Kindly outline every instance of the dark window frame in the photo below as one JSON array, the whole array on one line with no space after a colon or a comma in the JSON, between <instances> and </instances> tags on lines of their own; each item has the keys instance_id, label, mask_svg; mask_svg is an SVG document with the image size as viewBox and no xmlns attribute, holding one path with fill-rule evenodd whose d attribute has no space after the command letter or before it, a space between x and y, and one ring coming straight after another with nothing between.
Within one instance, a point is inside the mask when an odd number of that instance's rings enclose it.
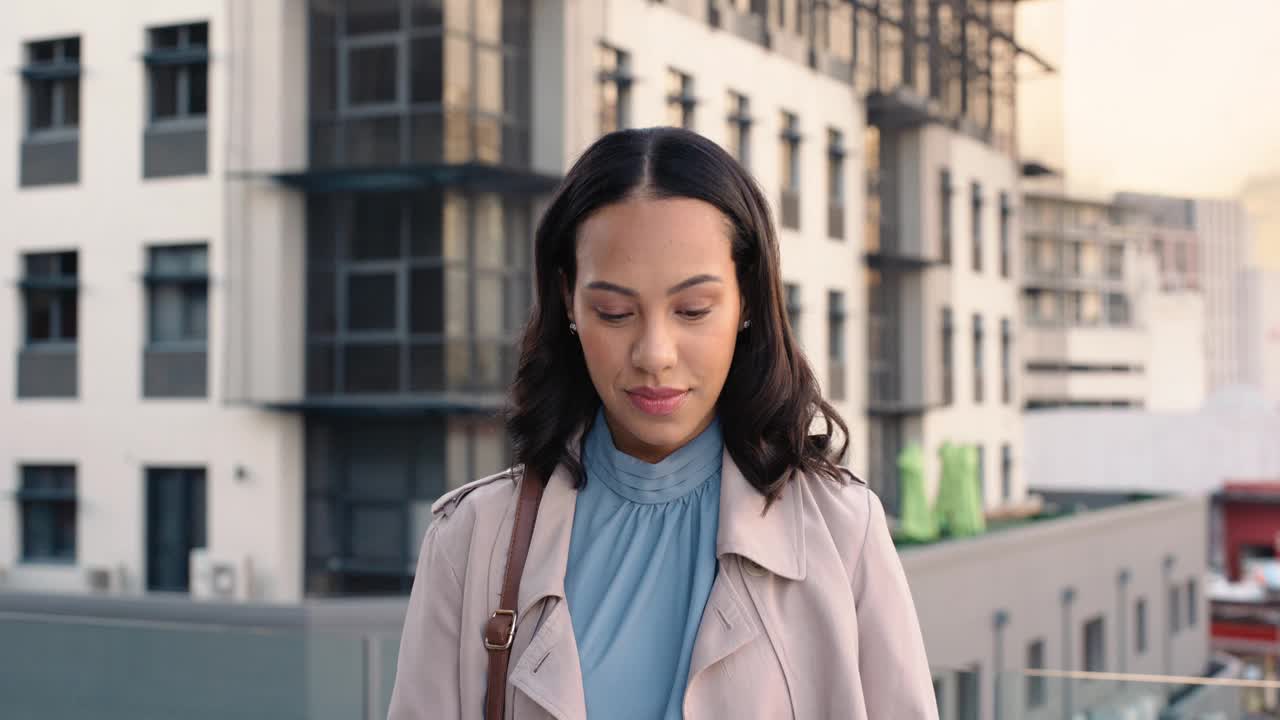
<instances>
[{"instance_id":1,"label":"dark window frame","mask_svg":"<svg viewBox=\"0 0 1280 720\"><path fill-rule=\"evenodd\" d=\"M1189 579L1186 583L1187 607L1187 628L1193 628L1197 625L1198 619L1198 600L1197 583L1195 579Z\"/></svg>"},{"instance_id":2,"label":"dark window frame","mask_svg":"<svg viewBox=\"0 0 1280 720\"><path fill-rule=\"evenodd\" d=\"M730 132L730 140L736 133L737 147L730 148L731 152L744 168L750 168L750 131L754 120L750 113L750 97L732 90L728 90L730 110L726 118Z\"/></svg>"},{"instance_id":3,"label":"dark window frame","mask_svg":"<svg viewBox=\"0 0 1280 720\"><path fill-rule=\"evenodd\" d=\"M831 399L838 401L844 400L846 396L848 351L846 334L847 330L847 310L845 304L845 292L837 290L828 290L827 337L827 355L829 364Z\"/></svg>"},{"instance_id":4,"label":"dark window frame","mask_svg":"<svg viewBox=\"0 0 1280 720\"><path fill-rule=\"evenodd\" d=\"M600 59L611 58L610 67L600 66L597 75L597 129L602 134L631 127L631 89L636 79L631 70L631 56L630 52L606 43L599 43ZM606 122L606 88L612 86L614 91L613 126Z\"/></svg>"},{"instance_id":5,"label":"dark window frame","mask_svg":"<svg viewBox=\"0 0 1280 720\"><path fill-rule=\"evenodd\" d=\"M953 252L953 203L954 187L952 183L950 169L942 168L940 172L940 237L939 262L945 265L951 265Z\"/></svg>"},{"instance_id":6,"label":"dark window frame","mask_svg":"<svg viewBox=\"0 0 1280 720\"><path fill-rule=\"evenodd\" d=\"M803 303L801 302L802 288L798 283L784 283L786 310L793 337L798 343L801 337L800 324L803 313Z\"/></svg>"},{"instance_id":7,"label":"dark window frame","mask_svg":"<svg viewBox=\"0 0 1280 720\"><path fill-rule=\"evenodd\" d=\"M147 346L148 350L207 350L209 333L208 310L210 277L208 270L208 243L182 243L174 244L151 245L147 247L148 269L143 278L147 288L147 309L148 315ZM189 327L184 327L183 337L171 338L157 338L156 316L157 307L161 299L160 293L167 289L178 289L181 294L182 313L184 321L188 320L189 304L194 303L197 295L204 307L205 318L202 333L197 334ZM168 253L189 253L193 255L203 253L203 271L176 272L159 269L161 256Z\"/></svg>"},{"instance_id":8,"label":"dark window frame","mask_svg":"<svg viewBox=\"0 0 1280 720\"><path fill-rule=\"evenodd\" d=\"M1147 602L1145 597L1140 597L1135 600L1134 608L1135 622L1135 654L1142 655L1148 651L1148 623Z\"/></svg>"},{"instance_id":9,"label":"dark window frame","mask_svg":"<svg viewBox=\"0 0 1280 720\"><path fill-rule=\"evenodd\" d=\"M953 314L950 306L943 306L942 311L941 329L942 337L942 405L949 406L955 402L955 384L954 380L955 360L955 332Z\"/></svg>"},{"instance_id":10,"label":"dark window frame","mask_svg":"<svg viewBox=\"0 0 1280 720\"><path fill-rule=\"evenodd\" d=\"M985 400L985 355L983 346L985 333L982 316L978 313L974 313L972 328L973 354L973 404L983 404Z\"/></svg>"},{"instance_id":11,"label":"dark window frame","mask_svg":"<svg viewBox=\"0 0 1280 720\"><path fill-rule=\"evenodd\" d=\"M695 130L696 124L696 108L699 101L694 92L694 78L689 74L670 67L667 70L668 93L666 99L668 112L680 112L680 122L675 126L690 130Z\"/></svg>"},{"instance_id":12,"label":"dark window frame","mask_svg":"<svg viewBox=\"0 0 1280 720\"><path fill-rule=\"evenodd\" d=\"M23 347L27 349L46 348L55 349L73 349L78 346L79 312L79 250L23 253L24 276L18 285L23 293ZM32 305L36 296L50 295L50 338L32 339ZM74 328L70 336L63 336L64 315L67 311L65 306L68 302L74 305L73 318ZM33 267L43 261L48 261L58 266L50 273L33 272ZM69 272L66 265L69 258L73 267Z\"/></svg>"},{"instance_id":13,"label":"dark window frame","mask_svg":"<svg viewBox=\"0 0 1280 720\"><path fill-rule=\"evenodd\" d=\"M971 186L972 269L974 273L982 273L984 264L983 231L982 215L984 207L984 201L981 184L975 180Z\"/></svg>"},{"instance_id":14,"label":"dark window frame","mask_svg":"<svg viewBox=\"0 0 1280 720\"><path fill-rule=\"evenodd\" d=\"M19 507L21 551L20 561L25 564L74 564L77 558L78 528L78 503L76 495L76 466L72 464L24 464L20 466L21 485L16 495ZM35 550L33 534L45 530L51 535L42 542L48 549ZM44 483L36 483L38 474L46 474ZM70 532L66 532L68 516L70 521ZM46 516L37 524L36 518ZM47 487L33 487L40 484Z\"/></svg>"},{"instance_id":15,"label":"dark window frame","mask_svg":"<svg viewBox=\"0 0 1280 720\"><path fill-rule=\"evenodd\" d=\"M1005 503L1012 501L1013 489L1013 456L1012 445L1008 443L1003 443L1001 450L1001 487L1002 499Z\"/></svg>"},{"instance_id":16,"label":"dark window frame","mask_svg":"<svg viewBox=\"0 0 1280 720\"><path fill-rule=\"evenodd\" d=\"M81 72L82 41L79 34L35 41L26 42L27 60L21 71L23 77L26 102L23 127L25 142L60 141L78 138L81 112L80 80ZM42 90L49 95L49 125L37 127L37 96ZM75 93L75 120L68 120L69 95ZM51 50L52 60L36 60L36 56L44 48Z\"/></svg>"},{"instance_id":17,"label":"dark window frame","mask_svg":"<svg viewBox=\"0 0 1280 720\"><path fill-rule=\"evenodd\" d=\"M845 197L845 159L847 152L844 146L843 133L837 128L828 128L827 169L827 182L828 186L827 201L828 209L827 238L841 240L846 236L844 219L846 206Z\"/></svg>"},{"instance_id":18,"label":"dark window frame","mask_svg":"<svg viewBox=\"0 0 1280 720\"><path fill-rule=\"evenodd\" d=\"M1026 706L1028 710L1042 707L1047 704L1047 683L1044 676L1028 674L1026 678ZM1043 670L1045 666L1045 642L1043 638L1038 638L1027 644L1027 668L1033 670Z\"/></svg>"},{"instance_id":19,"label":"dark window frame","mask_svg":"<svg viewBox=\"0 0 1280 720\"><path fill-rule=\"evenodd\" d=\"M1013 210L1010 204L1009 192L1002 190L999 194L999 214L1000 272L1001 278L1007 279L1011 277L1012 259L1011 217Z\"/></svg>"},{"instance_id":20,"label":"dark window frame","mask_svg":"<svg viewBox=\"0 0 1280 720\"><path fill-rule=\"evenodd\" d=\"M1106 671L1106 661L1107 651L1106 644L1105 621L1104 616L1096 616L1087 620L1083 625L1081 635L1082 651L1081 660L1084 671L1100 673Z\"/></svg>"},{"instance_id":21,"label":"dark window frame","mask_svg":"<svg viewBox=\"0 0 1280 720\"><path fill-rule=\"evenodd\" d=\"M209 22L200 22L148 27L148 52L143 56L148 71L147 108L148 129L196 129L207 127L209 110ZM175 74L176 85L173 114L158 115L157 86L162 80L162 74L171 69ZM203 70L204 94L204 107L202 111L191 109L196 94L194 74ZM177 32L177 41L174 47L159 47L159 36L167 32ZM200 44L191 37L200 29L204 36L204 43Z\"/></svg>"},{"instance_id":22,"label":"dark window frame","mask_svg":"<svg viewBox=\"0 0 1280 720\"><path fill-rule=\"evenodd\" d=\"M1001 385L1001 398L1002 404L1009 405L1013 403L1013 343L1012 322L1010 318L1001 318L1001 370L1002 374Z\"/></svg>"},{"instance_id":23,"label":"dark window frame","mask_svg":"<svg viewBox=\"0 0 1280 720\"><path fill-rule=\"evenodd\" d=\"M780 166L781 226L788 229L799 230L802 225L800 207L803 165L801 156L803 137L800 131L800 120L797 114L782 109L780 116L781 130L779 134ZM787 208L791 204L795 209L795 213L788 213Z\"/></svg>"}]
</instances>

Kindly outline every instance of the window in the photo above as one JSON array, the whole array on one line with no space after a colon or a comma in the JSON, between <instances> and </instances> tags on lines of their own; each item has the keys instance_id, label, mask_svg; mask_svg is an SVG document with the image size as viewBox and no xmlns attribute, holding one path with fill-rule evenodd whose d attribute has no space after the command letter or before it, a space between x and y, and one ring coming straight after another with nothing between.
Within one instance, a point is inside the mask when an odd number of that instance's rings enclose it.
<instances>
[{"instance_id":1,"label":"window","mask_svg":"<svg viewBox=\"0 0 1280 720\"><path fill-rule=\"evenodd\" d=\"M21 144L19 175L20 187L73 183L78 182L81 51L79 36L28 43L26 47L26 62L21 71L24 80L26 95L25 135Z\"/></svg>"},{"instance_id":2,"label":"window","mask_svg":"<svg viewBox=\"0 0 1280 720\"><path fill-rule=\"evenodd\" d=\"M971 208L973 255L972 261L974 273L982 273L983 265L982 211L983 207L983 201L981 185L974 181L972 188Z\"/></svg>"},{"instance_id":3,"label":"window","mask_svg":"<svg viewBox=\"0 0 1280 720\"><path fill-rule=\"evenodd\" d=\"M799 121L796 115L783 111L781 115L780 156L779 170L781 178L781 223L785 228L800 229L800 190L801 180L800 157L800 144L802 137L799 132Z\"/></svg>"},{"instance_id":4,"label":"window","mask_svg":"<svg viewBox=\"0 0 1280 720\"><path fill-rule=\"evenodd\" d=\"M1026 675L1026 697L1028 709L1043 707L1047 701L1047 692L1046 681L1044 677L1035 675ZM1027 653L1026 666L1028 670L1043 670L1045 666L1045 644L1042 639L1038 639L1027 645Z\"/></svg>"},{"instance_id":5,"label":"window","mask_svg":"<svg viewBox=\"0 0 1280 720\"><path fill-rule=\"evenodd\" d=\"M1187 627L1192 628L1197 624L1198 606L1197 586L1195 580L1188 580L1186 584L1187 606Z\"/></svg>"},{"instance_id":6,"label":"window","mask_svg":"<svg viewBox=\"0 0 1280 720\"><path fill-rule=\"evenodd\" d=\"M973 314L973 403L978 404L984 403L984 364L983 341L984 333L981 315Z\"/></svg>"},{"instance_id":7,"label":"window","mask_svg":"<svg viewBox=\"0 0 1280 720\"><path fill-rule=\"evenodd\" d=\"M828 218L827 229L829 238L841 240L844 236L844 204L844 162L845 152L842 133L835 129L828 129L827 177L828 193Z\"/></svg>"},{"instance_id":8,"label":"window","mask_svg":"<svg viewBox=\"0 0 1280 720\"><path fill-rule=\"evenodd\" d=\"M1104 672L1106 668L1105 657L1106 652L1104 626L1104 619L1099 616L1086 622L1084 628L1084 671L1089 672Z\"/></svg>"},{"instance_id":9,"label":"window","mask_svg":"<svg viewBox=\"0 0 1280 720\"><path fill-rule=\"evenodd\" d=\"M307 394L314 396L436 393L450 391L490 392L507 387L518 358L515 341L528 316L531 297L529 268L530 206L524 198L474 191L467 194L437 190L410 193L323 193L308 197L307 362Z\"/></svg>"},{"instance_id":10,"label":"window","mask_svg":"<svg viewBox=\"0 0 1280 720\"><path fill-rule=\"evenodd\" d=\"M1001 484L1002 500L1007 503L1011 501L1013 496L1012 478L1013 464L1012 449L1010 444L1003 444L1001 452Z\"/></svg>"},{"instance_id":11,"label":"window","mask_svg":"<svg viewBox=\"0 0 1280 720\"><path fill-rule=\"evenodd\" d=\"M953 190L950 171L944 168L940 173L940 261L944 264L950 264L952 259L952 237L953 233L952 226L952 202Z\"/></svg>"},{"instance_id":12,"label":"window","mask_svg":"<svg viewBox=\"0 0 1280 720\"><path fill-rule=\"evenodd\" d=\"M1134 618L1135 616L1135 647L1136 653L1140 655L1146 653L1148 645L1147 636L1147 604L1145 598L1139 598L1135 603Z\"/></svg>"},{"instance_id":13,"label":"window","mask_svg":"<svg viewBox=\"0 0 1280 720\"><path fill-rule=\"evenodd\" d=\"M979 720L981 703L981 670L975 666L969 669L956 671L956 711L954 717L958 720Z\"/></svg>"},{"instance_id":14,"label":"window","mask_svg":"<svg viewBox=\"0 0 1280 720\"><path fill-rule=\"evenodd\" d=\"M208 71L210 59L208 48L208 23L197 23L185 25L153 28L149 31L149 50L144 57L149 77L149 123L144 134L143 161L143 177L151 178L206 174L207 170Z\"/></svg>"},{"instance_id":15,"label":"window","mask_svg":"<svg viewBox=\"0 0 1280 720\"><path fill-rule=\"evenodd\" d=\"M1009 278L1011 267L1011 244L1010 221L1012 210L1007 192L1002 191L999 195L1000 210L999 231L1000 255L1000 274L1002 278Z\"/></svg>"},{"instance_id":16,"label":"window","mask_svg":"<svg viewBox=\"0 0 1280 720\"><path fill-rule=\"evenodd\" d=\"M27 345L62 344L76 344L78 335L78 257L75 251L65 252L28 254L24 257L25 275L22 284L25 303L25 341Z\"/></svg>"},{"instance_id":17,"label":"window","mask_svg":"<svg viewBox=\"0 0 1280 720\"><path fill-rule=\"evenodd\" d=\"M27 48L27 63L22 72L26 80L28 109L27 132L30 137L45 133L76 133L79 122L80 88L80 37L68 37L59 39L28 43Z\"/></svg>"},{"instance_id":18,"label":"window","mask_svg":"<svg viewBox=\"0 0 1280 720\"><path fill-rule=\"evenodd\" d=\"M309 51L308 59L310 166L317 169L463 163L528 167L532 82L530 0L493 0L482 3L433 0L372 0L308 3ZM616 52L609 59L609 82L597 74L594 98L602 98L608 85L613 91L630 86L625 67L618 68ZM610 117L626 109L614 91ZM606 73L601 56L593 69ZM595 48L602 57L607 49Z\"/></svg>"},{"instance_id":19,"label":"window","mask_svg":"<svg viewBox=\"0 0 1280 720\"><path fill-rule=\"evenodd\" d=\"M693 77L670 68L667 73L667 125L692 130L694 130L694 111L697 101L693 93Z\"/></svg>"},{"instance_id":20,"label":"window","mask_svg":"<svg viewBox=\"0 0 1280 720\"><path fill-rule=\"evenodd\" d=\"M750 131L752 120L750 115L749 100L746 96L729 90L728 95L728 102L729 114L727 118L728 142L728 149L744 167L749 167Z\"/></svg>"},{"instance_id":21,"label":"window","mask_svg":"<svg viewBox=\"0 0 1280 720\"><path fill-rule=\"evenodd\" d=\"M150 248L148 272L145 278L148 291L148 344L144 354L144 374L143 393L145 397L203 397L207 395L208 277L207 245L159 246Z\"/></svg>"},{"instance_id":22,"label":"window","mask_svg":"<svg viewBox=\"0 0 1280 720\"><path fill-rule=\"evenodd\" d=\"M76 556L76 513L75 470L74 466L38 466L30 465L21 467L21 487L18 494L22 526L22 559L29 562L57 562L74 563Z\"/></svg>"},{"instance_id":23,"label":"window","mask_svg":"<svg viewBox=\"0 0 1280 720\"><path fill-rule=\"evenodd\" d=\"M1168 588L1168 600L1169 604L1168 617L1169 631L1171 635L1176 635L1181 629L1181 622L1180 587L1173 585Z\"/></svg>"},{"instance_id":24,"label":"window","mask_svg":"<svg viewBox=\"0 0 1280 720\"><path fill-rule=\"evenodd\" d=\"M942 312L941 330L942 334L942 405L951 405L954 400L954 329L952 313L950 307L943 307Z\"/></svg>"},{"instance_id":25,"label":"window","mask_svg":"<svg viewBox=\"0 0 1280 720\"><path fill-rule=\"evenodd\" d=\"M976 446L976 470L979 498L983 507L985 507L987 495L986 488L986 475L985 470L986 466L985 457L985 446L980 443Z\"/></svg>"},{"instance_id":26,"label":"window","mask_svg":"<svg viewBox=\"0 0 1280 720\"><path fill-rule=\"evenodd\" d=\"M600 133L604 134L628 127L630 123L629 107L630 99L630 88L634 78L630 73L630 58L627 52L601 44L598 50L599 77L598 118Z\"/></svg>"},{"instance_id":27,"label":"window","mask_svg":"<svg viewBox=\"0 0 1280 720\"><path fill-rule=\"evenodd\" d=\"M146 56L150 85L150 118L153 123L165 121L205 118L208 108L208 23L154 28L150 30L150 50Z\"/></svg>"},{"instance_id":28,"label":"window","mask_svg":"<svg viewBox=\"0 0 1280 720\"><path fill-rule=\"evenodd\" d=\"M207 315L208 277L207 246L202 245L150 247L148 272L149 342L153 345L205 345L207 340Z\"/></svg>"},{"instance_id":29,"label":"window","mask_svg":"<svg viewBox=\"0 0 1280 720\"><path fill-rule=\"evenodd\" d=\"M1111 279L1119 279L1123 278L1124 270L1124 247L1121 245L1107 245L1105 251L1105 272L1107 277ZM1158 257L1158 261L1163 259Z\"/></svg>"},{"instance_id":30,"label":"window","mask_svg":"<svg viewBox=\"0 0 1280 720\"><path fill-rule=\"evenodd\" d=\"M1131 319L1128 298L1122 294L1116 293L1108 293L1106 296L1106 312L1108 324L1118 326L1125 326L1130 324Z\"/></svg>"},{"instance_id":31,"label":"window","mask_svg":"<svg viewBox=\"0 0 1280 720\"><path fill-rule=\"evenodd\" d=\"M799 343L800 339L800 328L802 308L801 295L801 288L798 284L785 283L786 303L786 311L793 338Z\"/></svg>"},{"instance_id":32,"label":"window","mask_svg":"<svg viewBox=\"0 0 1280 720\"><path fill-rule=\"evenodd\" d=\"M1013 366L1012 355L1012 335L1011 322L1009 318L1001 318L1001 397L1002 403L1007 405L1012 403L1012 370Z\"/></svg>"},{"instance_id":33,"label":"window","mask_svg":"<svg viewBox=\"0 0 1280 720\"><path fill-rule=\"evenodd\" d=\"M829 387L831 400L845 400L846 351L845 346L845 325L846 313L843 293L838 291L828 291L828 353L830 369Z\"/></svg>"}]
</instances>

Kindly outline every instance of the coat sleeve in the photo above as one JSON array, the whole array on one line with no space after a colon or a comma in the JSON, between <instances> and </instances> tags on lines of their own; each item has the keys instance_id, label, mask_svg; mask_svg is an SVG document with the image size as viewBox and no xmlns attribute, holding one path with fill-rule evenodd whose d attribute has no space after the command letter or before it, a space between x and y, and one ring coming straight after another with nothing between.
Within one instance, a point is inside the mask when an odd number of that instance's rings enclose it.
<instances>
[{"instance_id":1,"label":"coat sleeve","mask_svg":"<svg viewBox=\"0 0 1280 720\"><path fill-rule=\"evenodd\" d=\"M919 622L903 568L892 541L881 502L874 492L868 491L868 520L866 535L853 577L859 639L859 668L869 718L893 718L901 720L937 720L938 713L931 675Z\"/></svg>"},{"instance_id":2,"label":"coat sleeve","mask_svg":"<svg viewBox=\"0 0 1280 720\"><path fill-rule=\"evenodd\" d=\"M463 717L460 694L459 660L462 607L462 586L456 569L449 559L441 527L449 523L449 518L436 517L424 537L404 623L398 657L396 676L387 720L453 720Z\"/></svg>"}]
</instances>

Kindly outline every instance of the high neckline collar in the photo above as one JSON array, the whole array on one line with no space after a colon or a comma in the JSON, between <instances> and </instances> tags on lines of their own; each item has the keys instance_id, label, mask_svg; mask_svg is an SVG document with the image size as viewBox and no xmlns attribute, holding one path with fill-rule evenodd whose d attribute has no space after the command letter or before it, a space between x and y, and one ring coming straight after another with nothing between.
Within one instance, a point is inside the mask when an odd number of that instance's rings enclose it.
<instances>
[{"instance_id":1,"label":"high neckline collar","mask_svg":"<svg viewBox=\"0 0 1280 720\"><path fill-rule=\"evenodd\" d=\"M626 500L646 504L666 503L683 497L720 472L723 441L718 419L713 419L710 425L692 440L659 462L650 463L631 456L617 449L601 408L597 413L587 436L585 452L585 465L589 482L597 479Z\"/></svg>"}]
</instances>

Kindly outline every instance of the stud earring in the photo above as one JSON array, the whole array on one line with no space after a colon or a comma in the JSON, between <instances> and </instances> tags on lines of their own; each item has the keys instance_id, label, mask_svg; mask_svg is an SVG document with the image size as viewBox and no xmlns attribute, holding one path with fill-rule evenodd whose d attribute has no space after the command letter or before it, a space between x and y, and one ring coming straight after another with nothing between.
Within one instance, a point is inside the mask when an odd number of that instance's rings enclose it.
<instances>
[{"instance_id":1,"label":"stud earring","mask_svg":"<svg viewBox=\"0 0 1280 720\"><path fill-rule=\"evenodd\" d=\"M577 328L576 323L570 321L569 326L570 333L576 335L577 333Z\"/></svg>"},{"instance_id":2,"label":"stud earring","mask_svg":"<svg viewBox=\"0 0 1280 720\"><path fill-rule=\"evenodd\" d=\"M750 320L748 319L743 322L742 327L743 330L747 329L750 325Z\"/></svg>"}]
</instances>

